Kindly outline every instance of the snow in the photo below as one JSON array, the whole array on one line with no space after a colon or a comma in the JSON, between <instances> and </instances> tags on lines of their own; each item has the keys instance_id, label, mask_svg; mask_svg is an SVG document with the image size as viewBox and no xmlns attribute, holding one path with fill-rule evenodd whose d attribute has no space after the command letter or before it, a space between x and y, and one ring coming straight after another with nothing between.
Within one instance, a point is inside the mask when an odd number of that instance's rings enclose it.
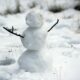
<instances>
[{"instance_id":1,"label":"snow","mask_svg":"<svg viewBox=\"0 0 80 80\"><path fill-rule=\"evenodd\" d=\"M0 0L0 14L4 14L8 11L7 10L6 0Z\"/></svg>"},{"instance_id":2,"label":"snow","mask_svg":"<svg viewBox=\"0 0 80 80\"><path fill-rule=\"evenodd\" d=\"M42 31L42 29L32 30L29 28L26 30L25 31L22 36L25 36L25 38L21 38L21 40L23 44L23 46L27 48L28 49L33 50L37 50L42 49L43 45L44 46L47 34L47 30L46 32ZM36 36L36 34L37 34L37 35ZM36 44L36 45L35 46L35 44Z\"/></svg>"},{"instance_id":3,"label":"snow","mask_svg":"<svg viewBox=\"0 0 80 80\"><path fill-rule=\"evenodd\" d=\"M44 56L41 56L41 51L39 50L28 50L24 52L19 59L19 63L20 69L23 69L28 72L42 72L49 71L49 66L47 61L49 60L45 61L47 60L42 57ZM43 51L43 53L44 53L44 52Z\"/></svg>"},{"instance_id":4,"label":"snow","mask_svg":"<svg viewBox=\"0 0 80 80\"><path fill-rule=\"evenodd\" d=\"M45 43L45 42L47 35L47 31L44 30L43 24L44 22L43 23L43 19L42 15L38 14L40 13L36 13L33 11L29 13L28 14L26 18L26 23L28 26L28 28L24 31L22 35L24 38L21 38L21 40L23 44L23 46L30 50L40 50L43 46ZM34 19L33 21L31 20ZM34 24L34 25L33 26L33 24ZM36 36L36 34L37 34L37 35Z\"/></svg>"},{"instance_id":5,"label":"snow","mask_svg":"<svg viewBox=\"0 0 80 80\"><path fill-rule=\"evenodd\" d=\"M9 13L13 13L17 12L17 7L18 5L17 0L6 0L7 8L7 10Z\"/></svg>"},{"instance_id":6,"label":"snow","mask_svg":"<svg viewBox=\"0 0 80 80\"><path fill-rule=\"evenodd\" d=\"M36 28L36 29L39 28L43 26L43 16L39 13L34 12L33 10L32 12L28 13L28 15L26 16L26 23L31 28L33 29L33 28ZM33 24L35 24L33 25ZM34 20L33 19L34 19ZM33 20L33 21L32 20Z\"/></svg>"},{"instance_id":7,"label":"snow","mask_svg":"<svg viewBox=\"0 0 80 80\"><path fill-rule=\"evenodd\" d=\"M4 15L5 14L13 13L26 12L26 11L34 8L46 10L49 10L55 13L56 12L60 12L64 10L72 8L76 8L76 6L78 6L80 2L80 0L71 0L71 3L70 0L65 0L67 1L63 0L0 0L0 14Z\"/></svg>"},{"instance_id":8,"label":"snow","mask_svg":"<svg viewBox=\"0 0 80 80\"><path fill-rule=\"evenodd\" d=\"M59 21L59 24L58 24L48 33L46 43L47 48L44 50L44 54L43 52L42 55L44 58L45 59L47 58L48 63L49 61L49 65L47 66L51 67L52 71L53 72L46 72L40 73L36 72L36 73L29 72L25 72L25 71L20 69L18 63L18 61L21 55L26 53L25 52L25 51L27 52L22 43L19 37L13 35L9 33L2 28L4 26L10 28L13 26L17 29L15 32L22 34L27 27L28 29L28 25L26 25L25 19L27 14L32 10L28 8L26 12L25 13L13 14L9 14L5 16L0 15L0 80L80 80L80 75L79 77L80 71L80 35L80 11L74 10L76 9L71 9L72 7L75 7L77 1L79 2L79 0L76 0L67 1L67 3L64 1L60 3L56 0L55 2L53 0L48 0L48 4L49 6L47 7L52 7L53 2L54 2L54 5L58 5L60 4L61 8L62 6L66 9L64 11L57 13L52 13L48 11L40 10L37 8L32 9L42 14L44 18L44 23L43 25L45 30L48 30L56 21L58 17ZM5 0L0 0L0 14L5 14L8 9L6 6L8 5L5 2ZM35 62L38 57L36 57L33 62L31 62L31 64L28 62L28 67L33 64L32 63ZM15 5L14 8L15 6L14 10L10 8L9 11L10 9L12 13L15 11L16 7ZM26 10L26 9L28 7L23 7L26 8L21 10L22 12ZM32 56L27 54L28 59L27 60L29 61L30 60L28 56ZM27 4L25 2L25 4L24 6ZM67 9L65 8L71 8L69 9ZM65 5L61 5L64 4L65 2ZM69 2L73 1L72 2L72 3ZM42 70L42 69L43 68L39 69ZM46 1L47 1L47 0L43 0ZM37 56L36 53L35 55ZM3 6L3 10L2 8ZM71 4L68 4L69 3ZM68 6L69 5L71 6Z\"/></svg>"},{"instance_id":9,"label":"snow","mask_svg":"<svg viewBox=\"0 0 80 80\"><path fill-rule=\"evenodd\" d=\"M26 12L26 10L28 10L32 8L36 8L34 7L46 10L48 9L47 2L46 0L41 0L43 1L39 0L19 0L19 8L21 12Z\"/></svg>"},{"instance_id":10,"label":"snow","mask_svg":"<svg viewBox=\"0 0 80 80\"><path fill-rule=\"evenodd\" d=\"M43 72L48 70L49 63L47 63L47 59L44 60L43 56L42 58L42 53L45 53L44 51L42 52L42 48L44 50L45 43L46 41L45 42L48 32L44 30L42 29L44 29L43 25L44 21L43 23L43 18L41 14L40 13L36 13L33 11L32 11L29 13L28 14L26 18L26 23L28 26L28 28L24 31L22 35L24 38L21 37L21 39L23 46L28 50L24 52L20 57L18 61L20 69L23 69L28 72Z\"/></svg>"}]
</instances>

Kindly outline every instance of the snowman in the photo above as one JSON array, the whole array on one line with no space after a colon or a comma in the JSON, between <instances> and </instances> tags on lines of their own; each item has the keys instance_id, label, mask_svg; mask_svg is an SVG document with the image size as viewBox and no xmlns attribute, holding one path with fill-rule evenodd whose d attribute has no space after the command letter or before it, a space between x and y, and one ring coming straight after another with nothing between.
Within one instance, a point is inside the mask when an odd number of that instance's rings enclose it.
<instances>
[{"instance_id":1,"label":"snowman","mask_svg":"<svg viewBox=\"0 0 80 80\"><path fill-rule=\"evenodd\" d=\"M44 71L47 67L47 64L43 57L42 58L41 52L45 45L45 41L47 36L47 31L43 30L42 25L43 27L43 18L41 14L35 12L32 12L28 13L28 14L26 18L26 23L29 27L23 32L22 36L24 36L24 38L21 38L22 43L25 48L27 48L27 49L21 56L18 61L20 68L20 69L24 69L25 71L34 72L40 72Z\"/></svg>"},{"instance_id":2,"label":"snowman","mask_svg":"<svg viewBox=\"0 0 80 80\"><path fill-rule=\"evenodd\" d=\"M28 24L28 28L24 31L22 35L15 33L14 33L13 29L14 31L13 27L11 30L4 27L3 28L9 32L13 34L21 37L21 41L23 45L27 50L22 54L18 60L19 68L22 70L24 70L28 72L44 72L49 70L50 68L48 63L47 61L49 60L47 60L43 57L45 52L44 53L45 44L48 32L58 23L58 21L47 31L42 27L43 25L44 19L43 21L43 16L39 13L32 11L31 12L27 14L26 21L27 26Z\"/></svg>"},{"instance_id":3,"label":"snowman","mask_svg":"<svg viewBox=\"0 0 80 80\"><path fill-rule=\"evenodd\" d=\"M22 36L24 36L24 38L21 38L22 43L25 48L27 48L27 49L21 56L18 61L20 68L26 70L24 71L35 72L42 72L50 70L49 64L48 63L46 59L44 59L43 55L44 57L44 50L43 49L45 48L45 44L48 32L52 29L52 27L56 25L57 23L52 26L48 31L44 30L43 25L43 20L44 22L43 17L40 13L38 13L33 11L33 12L28 13L27 17L26 18L26 23L29 27L23 32Z\"/></svg>"}]
</instances>

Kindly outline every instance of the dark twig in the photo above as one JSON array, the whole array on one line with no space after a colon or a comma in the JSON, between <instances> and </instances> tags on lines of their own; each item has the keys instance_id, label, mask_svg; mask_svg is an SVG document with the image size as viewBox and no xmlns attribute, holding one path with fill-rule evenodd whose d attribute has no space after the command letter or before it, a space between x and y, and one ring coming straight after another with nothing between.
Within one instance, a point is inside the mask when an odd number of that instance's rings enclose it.
<instances>
[{"instance_id":1,"label":"dark twig","mask_svg":"<svg viewBox=\"0 0 80 80\"><path fill-rule=\"evenodd\" d=\"M14 31L5 27L3 27L4 29L13 34L22 38L23 38L25 37L19 34L15 33L14 32ZM13 27L12 26L12 28L13 28Z\"/></svg>"},{"instance_id":2,"label":"dark twig","mask_svg":"<svg viewBox=\"0 0 80 80\"><path fill-rule=\"evenodd\" d=\"M47 32L51 31L52 28L58 24L59 20L58 18L57 21Z\"/></svg>"}]
</instances>

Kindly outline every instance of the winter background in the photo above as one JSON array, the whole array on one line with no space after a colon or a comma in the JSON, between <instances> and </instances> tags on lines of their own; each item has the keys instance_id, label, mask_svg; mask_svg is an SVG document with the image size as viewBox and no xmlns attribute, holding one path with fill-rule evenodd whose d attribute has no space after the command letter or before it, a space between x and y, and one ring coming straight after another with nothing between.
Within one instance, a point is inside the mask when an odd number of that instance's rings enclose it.
<instances>
[{"instance_id":1,"label":"winter background","mask_svg":"<svg viewBox=\"0 0 80 80\"><path fill-rule=\"evenodd\" d=\"M80 80L80 0L0 0L0 80ZM26 15L32 10L34 10L42 14L44 18L44 28L46 29L53 25L56 21L58 18L59 20L59 22L48 34L46 42L47 48L45 51L45 53L49 53L49 59L47 60L51 60L53 67L53 72L51 73L37 73L25 72L24 70L20 71L19 71L18 67L19 67L17 62L22 53L26 50L23 46L19 37L15 36L14 35L9 33L5 30L2 28L5 27L11 28L13 25L16 30L14 31L21 34L22 34L24 30L28 27L26 24L25 19ZM44 53L43 54L44 56Z\"/></svg>"}]
</instances>

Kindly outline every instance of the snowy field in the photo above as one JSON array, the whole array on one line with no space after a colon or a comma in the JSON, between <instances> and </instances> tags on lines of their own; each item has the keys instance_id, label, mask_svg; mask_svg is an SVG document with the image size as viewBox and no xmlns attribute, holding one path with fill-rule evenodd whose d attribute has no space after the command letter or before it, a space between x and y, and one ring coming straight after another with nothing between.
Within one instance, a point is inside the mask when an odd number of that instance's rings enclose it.
<instances>
[{"instance_id":1,"label":"snowy field","mask_svg":"<svg viewBox=\"0 0 80 80\"><path fill-rule=\"evenodd\" d=\"M64 1L66 0L60 0L62 1L57 0L56 1L52 6L52 2L49 1L53 1L54 2L55 0L44 0L45 5L41 4L39 6L39 2L36 2L36 0L31 0L31 2L28 1L30 0L20 0L19 1L19 5L18 2L15 5L15 1L18 1L18 0L11 0L13 2L11 2L8 0L0 0L0 2L2 1L0 4L0 42L0 80L80 80L80 42L80 8L79 6L79 10L74 9L74 8L80 1L78 0L71 0L73 2L70 4L68 4L70 0ZM26 51L26 48L24 48L21 42L20 38L10 33L3 29L3 27L6 27L11 28L13 25L16 30L14 31L20 34L22 34L24 30L29 26L27 24L26 26L25 18L28 13L33 10L42 14L44 18L44 24L43 26L45 30L47 30L55 23L57 19L59 19L59 23L48 33L46 43L47 48L45 49L44 50L43 56L47 57L47 58L52 66L52 72L41 73L37 73L25 72L24 70L20 70L19 68L18 61L19 57ZM57 6L58 8L59 6L63 8L62 11L58 12L55 13L53 9ZM32 1L37 3L38 7L31 9L30 10ZM8 1L11 3L13 3L13 6L12 5L8 7L8 4L5 3L5 1ZM13 7L16 5L17 5L20 13L16 13L17 7ZM2 10L2 2L5 6ZM45 1L48 2L48 6L46 6L47 2L46 4ZM40 9L38 8L42 7L44 8ZM9 11L9 14L7 14L7 11ZM30 4L28 5L26 7L26 4ZM51 10L52 12L48 11ZM26 1L27 3L24 2ZM50 9L48 10L45 9ZM46 54L48 55L45 55Z\"/></svg>"}]
</instances>

